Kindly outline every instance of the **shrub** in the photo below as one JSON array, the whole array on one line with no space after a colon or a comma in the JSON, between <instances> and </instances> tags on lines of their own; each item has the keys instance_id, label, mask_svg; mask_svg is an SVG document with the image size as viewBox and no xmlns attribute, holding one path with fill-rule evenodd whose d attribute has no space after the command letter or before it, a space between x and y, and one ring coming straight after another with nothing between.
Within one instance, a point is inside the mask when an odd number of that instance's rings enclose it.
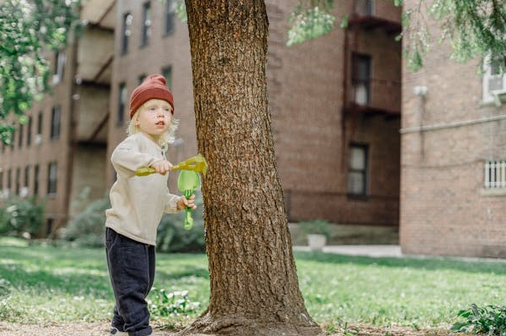
<instances>
[{"instance_id":1,"label":"shrub","mask_svg":"<svg viewBox=\"0 0 506 336\"><path fill-rule=\"evenodd\" d=\"M300 229L306 234L320 234L324 235L328 238L330 238L331 234L331 229L330 224L328 221L324 220L314 220L310 221L305 221L299 222Z\"/></svg>"},{"instance_id":2,"label":"shrub","mask_svg":"<svg viewBox=\"0 0 506 336\"><path fill-rule=\"evenodd\" d=\"M164 214L158 228L157 239L157 250L163 252L205 252L205 246L203 208L203 202L201 193L195 193L196 195L195 204L197 205L197 209L191 212L194 220L194 224L192 230L186 230L183 228L184 216L185 212L181 211L176 214Z\"/></svg>"},{"instance_id":3,"label":"shrub","mask_svg":"<svg viewBox=\"0 0 506 336\"><path fill-rule=\"evenodd\" d=\"M184 214L184 210L175 214L164 214L158 228L157 239L157 250L163 252L201 252L205 251L203 208L202 198L199 193L196 197L197 210L191 212L194 219L194 225L192 229L188 231L183 228ZM91 203L64 228L60 234L61 238L73 242L79 246L98 247L103 246L106 219L105 212L110 206L109 198L105 197Z\"/></svg>"},{"instance_id":4,"label":"shrub","mask_svg":"<svg viewBox=\"0 0 506 336\"><path fill-rule=\"evenodd\" d=\"M37 234L42 227L44 220L44 205L38 202L36 198L28 198L24 199L18 198L9 198L0 208L0 234L12 234L22 236L31 236Z\"/></svg>"},{"instance_id":5,"label":"shrub","mask_svg":"<svg viewBox=\"0 0 506 336\"><path fill-rule=\"evenodd\" d=\"M489 335L498 335L502 336L506 335L506 307L492 305L488 305L484 307L479 307L475 304L472 304L469 309L459 311L458 316L463 317L466 321L454 324L451 329L455 331L470 333L486 333Z\"/></svg>"},{"instance_id":6,"label":"shrub","mask_svg":"<svg viewBox=\"0 0 506 336\"><path fill-rule=\"evenodd\" d=\"M60 234L61 238L75 243L80 246L99 247L104 246L105 222L105 210L110 208L110 202L108 197L104 197L90 203L84 210L68 223L67 227L62 230Z\"/></svg>"}]
</instances>

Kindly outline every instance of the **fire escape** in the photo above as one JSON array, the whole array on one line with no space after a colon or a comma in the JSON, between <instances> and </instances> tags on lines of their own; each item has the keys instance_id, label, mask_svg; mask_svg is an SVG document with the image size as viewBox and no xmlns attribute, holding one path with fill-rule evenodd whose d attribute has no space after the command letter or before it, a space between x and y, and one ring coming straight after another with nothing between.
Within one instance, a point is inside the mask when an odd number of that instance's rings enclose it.
<instances>
[{"instance_id":1,"label":"fire escape","mask_svg":"<svg viewBox=\"0 0 506 336\"><path fill-rule=\"evenodd\" d=\"M365 116L382 115L386 117L400 117L401 109L401 83L400 70L398 76L391 74L385 74L385 71L373 71L393 65L391 61L386 65L379 62L385 62L385 55L366 54L360 51L359 42L370 33L379 31L393 39L403 30L399 21L395 21L386 18L392 16L390 10L395 10L394 6L389 9L383 5L378 5L376 0L353 0L354 7L345 32L344 50L345 54L343 84L343 116ZM375 74L381 72L380 78ZM400 63L395 66L401 67Z\"/></svg>"}]
</instances>

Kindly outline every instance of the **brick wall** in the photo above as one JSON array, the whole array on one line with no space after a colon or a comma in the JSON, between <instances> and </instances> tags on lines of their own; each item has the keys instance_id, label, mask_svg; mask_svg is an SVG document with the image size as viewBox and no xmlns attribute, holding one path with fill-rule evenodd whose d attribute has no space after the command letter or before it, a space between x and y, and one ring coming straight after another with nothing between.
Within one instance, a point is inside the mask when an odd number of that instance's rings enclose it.
<instances>
[{"instance_id":1,"label":"brick wall","mask_svg":"<svg viewBox=\"0 0 506 336\"><path fill-rule=\"evenodd\" d=\"M402 158L401 201L401 223L400 238L403 252L410 254L481 257L506 257L506 230L503 224L506 220L506 193L495 195L484 189L484 160L506 158L506 121L479 122L458 126L458 122L478 120L505 114L506 108L482 104L482 78L478 74L478 61L461 65L449 59L450 49L446 46L438 46L425 59L424 69L418 73L404 72L403 85ZM413 92L414 86L426 86L428 90L426 97L416 96ZM416 131L416 127L440 125L441 129Z\"/></svg>"}]
</instances>

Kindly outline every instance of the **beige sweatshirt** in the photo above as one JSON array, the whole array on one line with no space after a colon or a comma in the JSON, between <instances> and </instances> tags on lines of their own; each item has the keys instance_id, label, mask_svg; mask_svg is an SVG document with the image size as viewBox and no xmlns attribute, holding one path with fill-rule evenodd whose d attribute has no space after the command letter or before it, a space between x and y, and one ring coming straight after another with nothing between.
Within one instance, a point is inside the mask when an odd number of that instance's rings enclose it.
<instances>
[{"instance_id":1,"label":"beige sweatshirt","mask_svg":"<svg viewBox=\"0 0 506 336\"><path fill-rule=\"evenodd\" d=\"M139 242L151 245L156 245L156 237L157 229L164 211L171 213L177 212L177 202L181 197L170 193L167 185L168 175L154 174L141 177L136 176L135 172L138 168L151 166L155 162L165 159L165 155L159 145L154 142L141 132L128 137L116 147L111 157L112 164L117 174L117 179L110 191L111 209L106 210L106 226L120 234Z\"/></svg>"}]
</instances>

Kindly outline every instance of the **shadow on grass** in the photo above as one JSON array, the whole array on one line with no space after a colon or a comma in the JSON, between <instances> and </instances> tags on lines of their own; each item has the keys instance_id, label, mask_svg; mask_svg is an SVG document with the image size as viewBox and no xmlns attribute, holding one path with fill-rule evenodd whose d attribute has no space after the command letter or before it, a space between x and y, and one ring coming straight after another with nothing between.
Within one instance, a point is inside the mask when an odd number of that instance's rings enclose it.
<instances>
[{"instance_id":1,"label":"shadow on grass","mask_svg":"<svg viewBox=\"0 0 506 336\"><path fill-rule=\"evenodd\" d=\"M209 278L209 273L207 268L203 267L187 266L182 269L175 272L167 271L160 270L161 267L157 267L157 274L159 274L161 278L169 280L177 280L189 277L193 277L200 278L208 280Z\"/></svg>"},{"instance_id":2,"label":"shadow on grass","mask_svg":"<svg viewBox=\"0 0 506 336\"><path fill-rule=\"evenodd\" d=\"M427 270L438 270L447 269L473 273L490 273L500 275L506 275L506 261L500 260L461 260L453 258L422 258L404 257L400 258L386 257L349 256L329 253L315 252L304 252L298 251L293 253L296 260L303 260L321 263L344 264L369 265L374 265L386 267L422 269Z\"/></svg>"}]
</instances>

